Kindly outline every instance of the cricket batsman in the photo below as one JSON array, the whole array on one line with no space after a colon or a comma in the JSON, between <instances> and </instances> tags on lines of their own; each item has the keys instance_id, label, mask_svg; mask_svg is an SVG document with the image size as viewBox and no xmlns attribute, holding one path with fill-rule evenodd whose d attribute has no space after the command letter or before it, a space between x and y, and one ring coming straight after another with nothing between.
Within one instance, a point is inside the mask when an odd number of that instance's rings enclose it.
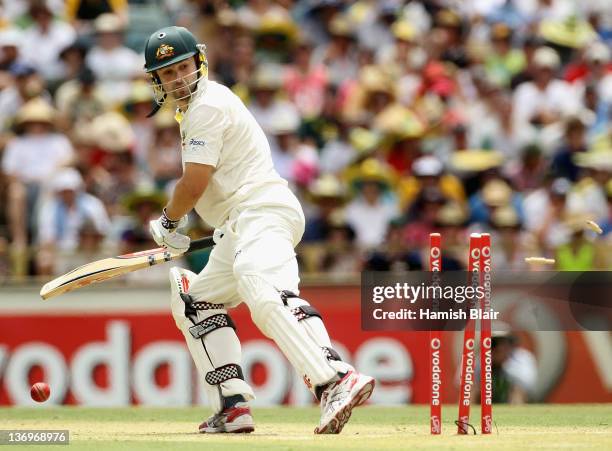
<instances>
[{"instance_id":1,"label":"cricket batsman","mask_svg":"<svg viewBox=\"0 0 612 451\"><path fill-rule=\"evenodd\" d=\"M170 269L172 313L177 326L183 333L215 413L198 427L202 433L222 433L252 432L255 428L248 402L255 397L252 388L245 382L241 365L241 346L227 309L245 302L257 327L277 344L321 404L321 420L314 433L339 433L350 417L353 408L362 404L371 396L375 383L374 379L359 373L350 365L342 361L334 349L318 311L298 295L299 274L294 249L302 237L305 221L300 203L273 167L270 148L264 133L240 99L229 88L208 79L208 66L204 47L186 28L173 26L160 29L151 35L145 44L145 70L150 76L157 104L153 114L165 101L174 101L182 140L183 174L160 218L150 222L150 231L157 244L177 253L186 252L191 239L176 230L186 224L187 214L194 208L200 217L215 228L215 244L206 267L198 274L179 268Z\"/></svg>"}]
</instances>

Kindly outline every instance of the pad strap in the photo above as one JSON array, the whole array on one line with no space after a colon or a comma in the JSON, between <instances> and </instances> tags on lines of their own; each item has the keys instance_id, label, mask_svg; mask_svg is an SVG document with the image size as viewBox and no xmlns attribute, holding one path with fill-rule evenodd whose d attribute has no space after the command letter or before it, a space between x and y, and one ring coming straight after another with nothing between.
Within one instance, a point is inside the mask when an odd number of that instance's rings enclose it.
<instances>
[{"instance_id":1,"label":"pad strap","mask_svg":"<svg viewBox=\"0 0 612 451\"><path fill-rule=\"evenodd\" d=\"M200 301L196 302L190 295L185 293L181 293L180 296L183 301L189 307L194 310L224 310L225 306L222 304L217 304L209 303L204 301Z\"/></svg>"},{"instance_id":2,"label":"pad strap","mask_svg":"<svg viewBox=\"0 0 612 451\"><path fill-rule=\"evenodd\" d=\"M292 314L293 314L299 322L310 317L317 317L323 319L319 311L310 305L304 305L291 309Z\"/></svg>"},{"instance_id":3,"label":"pad strap","mask_svg":"<svg viewBox=\"0 0 612 451\"><path fill-rule=\"evenodd\" d=\"M210 303L203 301L199 301L201 302L193 302L191 305L192 308L196 310L223 310L225 309L225 305L221 304L216 304Z\"/></svg>"},{"instance_id":4,"label":"pad strap","mask_svg":"<svg viewBox=\"0 0 612 451\"><path fill-rule=\"evenodd\" d=\"M230 317L226 314L217 314L207 318L200 322L189 328L189 331L193 337L197 339L201 338L215 330L226 327L230 327L236 329L235 325Z\"/></svg>"},{"instance_id":5,"label":"pad strap","mask_svg":"<svg viewBox=\"0 0 612 451\"><path fill-rule=\"evenodd\" d=\"M210 385L218 385L221 383L234 378L244 380L243 372L240 366L236 364L227 364L207 373L205 377L206 382Z\"/></svg>"},{"instance_id":6,"label":"pad strap","mask_svg":"<svg viewBox=\"0 0 612 451\"><path fill-rule=\"evenodd\" d=\"M288 305L287 300L287 299L292 298L297 298L298 296L294 293L292 291L286 290L284 290L280 292L281 299L284 305L286 306Z\"/></svg>"},{"instance_id":7,"label":"pad strap","mask_svg":"<svg viewBox=\"0 0 612 451\"><path fill-rule=\"evenodd\" d=\"M334 361L342 361L340 355L333 349L329 347L322 347L324 354L327 359L327 360Z\"/></svg>"}]
</instances>

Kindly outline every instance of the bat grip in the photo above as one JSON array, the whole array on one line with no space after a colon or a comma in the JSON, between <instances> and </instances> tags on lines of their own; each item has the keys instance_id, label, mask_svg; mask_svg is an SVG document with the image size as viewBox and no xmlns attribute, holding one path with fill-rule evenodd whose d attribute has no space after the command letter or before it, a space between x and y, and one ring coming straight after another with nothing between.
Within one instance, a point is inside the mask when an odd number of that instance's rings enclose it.
<instances>
[{"instance_id":1,"label":"bat grip","mask_svg":"<svg viewBox=\"0 0 612 451\"><path fill-rule=\"evenodd\" d=\"M197 251L199 250L212 247L215 244L212 236L208 236L210 237L207 237L191 241L189 249L186 251L189 252Z\"/></svg>"}]
</instances>

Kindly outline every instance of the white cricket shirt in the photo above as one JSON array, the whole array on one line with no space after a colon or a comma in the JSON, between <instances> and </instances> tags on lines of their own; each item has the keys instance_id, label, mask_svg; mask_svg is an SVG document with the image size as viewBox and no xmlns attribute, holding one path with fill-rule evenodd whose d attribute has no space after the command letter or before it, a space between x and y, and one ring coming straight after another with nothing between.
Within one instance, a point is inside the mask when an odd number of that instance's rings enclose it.
<instances>
[{"instance_id":1,"label":"white cricket shirt","mask_svg":"<svg viewBox=\"0 0 612 451\"><path fill-rule=\"evenodd\" d=\"M222 226L227 219L232 209L240 205L284 205L296 207L296 200L287 185L274 168L269 144L263 131L241 100L228 88L213 81L202 79L187 110L180 121L183 168L186 163L197 163L210 165L216 167L207 188L195 206L196 212L210 225L217 228Z\"/></svg>"}]
</instances>

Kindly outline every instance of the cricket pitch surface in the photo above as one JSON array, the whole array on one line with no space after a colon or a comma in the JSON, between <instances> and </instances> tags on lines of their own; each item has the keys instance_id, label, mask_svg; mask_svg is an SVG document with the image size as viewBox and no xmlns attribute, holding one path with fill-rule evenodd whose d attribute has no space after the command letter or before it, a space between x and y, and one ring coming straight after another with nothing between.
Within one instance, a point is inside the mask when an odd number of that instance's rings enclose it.
<instances>
[{"instance_id":1,"label":"cricket pitch surface","mask_svg":"<svg viewBox=\"0 0 612 451\"><path fill-rule=\"evenodd\" d=\"M480 413L478 407L472 409L471 420L479 435L457 436L454 422L457 412L457 405L443 406L443 435L433 437L429 433L429 406L365 407L356 409L341 435L315 436L313 431L319 420L319 408L253 408L257 431L251 434L199 434L196 426L209 415L209 409L200 407L178 408L94 408L68 407L0 408L0 429L66 429L70 431L70 449L113 450L222 450L247 449L251 451L275 449L288 450L363 450L474 449L478 446L488 450L547 449L612 449L612 404L532 405L518 406L495 405L493 410L494 420L493 434L486 436L480 435ZM41 449L40 445L18 445L18 449Z\"/></svg>"}]
</instances>

